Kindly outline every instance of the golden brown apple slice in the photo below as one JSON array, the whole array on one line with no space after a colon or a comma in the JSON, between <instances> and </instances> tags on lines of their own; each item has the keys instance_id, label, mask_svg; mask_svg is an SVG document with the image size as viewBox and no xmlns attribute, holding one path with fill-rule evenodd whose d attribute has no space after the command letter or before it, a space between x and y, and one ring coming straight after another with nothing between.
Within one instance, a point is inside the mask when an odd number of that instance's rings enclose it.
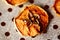
<instances>
[{"instance_id":1,"label":"golden brown apple slice","mask_svg":"<svg viewBox=\"0 0 60 40\"><path fill-rule=\"evenodd\" d=\"M60 0L56 0L54 6L55 11L59 14L60 14Z\"/></svg>"},{"instance_id":2,"label":"golden brown apple slice","mask_svg":"<svg viewBox=\"0 0 60 40\"><path fill-rule=\"evenodd\" d=\"M8 3L12 5L20 5L28 1L26 0L6 0L7 2Z\"/></svg>"},{"instance_id":3,"label":"golden brown apple slice","mask_svg":"<svg viewBox=\"0 0 60 40\"><path fill-rule=\"evenodd\" d=\"M18 29L22 34L22 35L29 36L35 36L41 33L42 32L44 32L48 24L48 16L47 12L46 12L40 7L32 4L26 7L25 8L20 14L19 12L19 14L15 19L15 23Z\"/></svg>"}]
</instances>

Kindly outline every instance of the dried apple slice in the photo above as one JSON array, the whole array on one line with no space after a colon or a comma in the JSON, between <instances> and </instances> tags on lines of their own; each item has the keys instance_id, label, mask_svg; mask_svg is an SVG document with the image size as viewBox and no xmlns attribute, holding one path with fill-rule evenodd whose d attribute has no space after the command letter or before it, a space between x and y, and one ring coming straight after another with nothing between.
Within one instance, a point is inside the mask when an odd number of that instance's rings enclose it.
<instances>
[{"instance_id":1,"label":"dried apple slice","mask_svg":"<svg viewBox=\"0 0 60 40\"><path fill-rule=\"evenodd\" d=\"M55 11L59 14L60 14L60 0L56 0L54 6Z\"/></svg>"},{"instance_id":2,"label":"dried apple slice","mask_svg":"<svg viewBox=\"0 0 60 40\"><path fill-rule=\"evenodd\" d=\"M25 7L25 9L20 13L19 14L15 19L15 22L16 26L21 33L22 35L29 36L35 36L45 31L47 27L48 23L48 15L46 11L45 11L40 7L36 5L32 4L30 5Z\"/></svg>"},{"instance_id":3,"label":"dried apple slice","mask_svg":"<svg viewBox=\"0 0 60 40\"><path fill-rule=\"evenodd\" d=\"M12 5L20 5L28 1L26 0L6 0L6 2Z\"/></svg>"}]
</instances>

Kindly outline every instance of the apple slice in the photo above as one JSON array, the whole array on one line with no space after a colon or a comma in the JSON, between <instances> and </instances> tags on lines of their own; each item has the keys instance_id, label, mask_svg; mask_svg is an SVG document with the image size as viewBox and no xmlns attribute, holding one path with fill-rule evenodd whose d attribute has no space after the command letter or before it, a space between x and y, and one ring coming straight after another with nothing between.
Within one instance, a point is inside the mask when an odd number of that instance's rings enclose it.
<instances>
[{"instance_id":1,"label":"apple slice","mask_svg":"<svg viewBox=\"0 0 60 40\"><path fill-rule=\"evenodd\" d=\"M59 15L60 13L60 0L56 0L54 6L55 10Z\"/></svg>"},{"instance_id":2,"label":"apple slice","mask_svg":"<svg viewBox=\"0 0 60 40\"><path fill-rule=\"evenodd\" d=\"M29 36L35 36L45 31L47 27L48 23L48 15L46 11L45 11L40 7L36 5L32 4L26 7L25 8L20 14L19 12L19 15L15 18L15 22L16 26L22 35Z\"/></svg>"},{"instance_id":3,"label":"apple slice","mask_svg":"<svg viewBox=\"0 0 60 40\"><path fill-rule=\"evenodd\" d=\"M6 2L12 5L20 5L28 1L26 0L6 0Z\"/></svg>"}]
</instances>

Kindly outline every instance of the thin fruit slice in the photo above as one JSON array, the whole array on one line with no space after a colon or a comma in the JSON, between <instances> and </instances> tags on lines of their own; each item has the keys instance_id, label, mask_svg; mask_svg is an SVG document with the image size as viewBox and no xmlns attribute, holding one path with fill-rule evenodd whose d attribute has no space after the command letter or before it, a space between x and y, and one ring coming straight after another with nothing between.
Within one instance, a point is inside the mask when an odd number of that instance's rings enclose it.
<instances>
[{"instance_id":1,"label":"thin fruit slice","mask_svg":"<svg viewBox=\"0 0 60 40\"><path fill-rule=\"evenodd\" d=\"M55 10L59 15L60 13L60 0L56 0L54 6Z\"/></svg>"},{"instance_id":2,"label":"thin fruit slice","mask_svg":"<svg viewBox=\"0 0 60 40\"><path fill-rule=\"evenodd\" d=\"M8 3L12 5L20 5L28 1L26 0L6 0L7 2Z\"/></svg>"},{"instance_id":3,"label":"thin fruit slice","mask_svg":"<svg viewBox=\"0 0 60 40\"><path fill-rule=\"evenodd\" d=\"M45 11L40 7L36 5L32 4L26 7L25 8L20 14L19 12L19 14L15 19L15 23L18 29L22 34L22 35L29 36L35 36L41 33L42 32L44 32L47 27L48 23L48 15L46 11Z\"/></svg>"}]
</instances>

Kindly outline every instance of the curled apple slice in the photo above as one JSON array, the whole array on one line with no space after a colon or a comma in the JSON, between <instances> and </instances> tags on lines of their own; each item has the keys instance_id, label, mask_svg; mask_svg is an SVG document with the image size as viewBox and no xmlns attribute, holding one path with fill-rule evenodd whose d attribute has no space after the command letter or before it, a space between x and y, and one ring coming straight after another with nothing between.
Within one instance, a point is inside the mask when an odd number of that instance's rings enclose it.
<instances>
[{"instance_id":1,"label":"curled apple slice","mask_svg":"<svg viewBox=\"0 0 60 40\"><path fill-rule=\"evenodd\" d=\"M26 7L25 8L15 19L15 23L18 29L22 34L22 35L29 36L35 36L45 31L47 27L48 23L48 15L46 11L45 11L40 7L36 5L30 4L32 5L30 5Z\"/></svg>"}]
</instances>

